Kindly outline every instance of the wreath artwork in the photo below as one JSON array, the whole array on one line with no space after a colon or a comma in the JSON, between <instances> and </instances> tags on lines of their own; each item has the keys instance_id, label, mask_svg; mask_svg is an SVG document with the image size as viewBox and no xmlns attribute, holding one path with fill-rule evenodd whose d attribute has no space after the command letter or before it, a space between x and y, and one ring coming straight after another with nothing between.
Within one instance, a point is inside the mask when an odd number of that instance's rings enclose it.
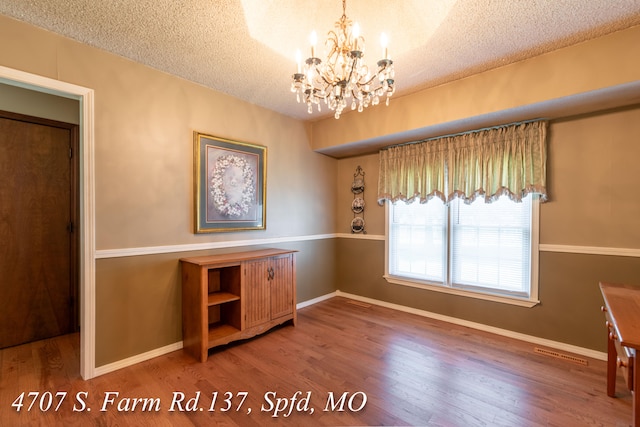
<instances>
[{"instance_id":1,"label":"wreath artwork","mask_svg":"<svg viewBox=\"0 0 640 427\"><path fill-rule=\"evenodd\" d=\"M235 141L204 134L194 131L194 229L196 234L203 233L226 232L245 230L266 230L266 163L267 147L251 143Z\"/></svg>"},{"instance_id":2,"label":"wreath artwork","mask_svg":"<svg viewBox=\"0 0 640 427\"><path fill-rule=\"evenodd\" d=\"M213 171L210 187L210 194L213 200L215 209L221 214L230 217L239 217L247 215L254 201L255 197L254 186L255 184L253 172L250 164L244 159L235 155L223 155L216 160Z\"/></svg>"}]
</instances>

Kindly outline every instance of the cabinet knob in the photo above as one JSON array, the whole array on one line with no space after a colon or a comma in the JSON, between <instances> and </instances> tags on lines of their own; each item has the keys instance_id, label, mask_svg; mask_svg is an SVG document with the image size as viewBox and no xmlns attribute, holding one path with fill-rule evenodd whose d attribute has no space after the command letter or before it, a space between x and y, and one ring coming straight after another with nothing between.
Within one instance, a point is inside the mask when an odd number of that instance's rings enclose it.
<instances>
[{"instance_id":1,"label":"cabinet knob","mask_svg":"<svg viewBox=\"0 0 640 427\"><path fill-rule=\"evenodd\" d=\"M616 363L616 364L618 368L623 367L627 368L628 366L628 362L624 361L619 357L618 356Z\"/></svg>"},{"instance_id":2,"label":"cabinet knob","mask_svg":"<svg viewBox=\"0 0 640 427\"><path fill-rule=\"evenodd\" d=\"M615 332L611 331L609 334L609 339L612 340L617 340L617 336L616 336Z\"/></svg>"},{"instance_id":3,"label":"cabinet knob","mask_svg":"<svg viewBox=\"0 0 640 427\"><path fill-rule=\"evenodd\" d=\"M606 306L601 306L601 308L600 308L602 312L607 312L607 310Z\"/></svg>"}]
</instances>

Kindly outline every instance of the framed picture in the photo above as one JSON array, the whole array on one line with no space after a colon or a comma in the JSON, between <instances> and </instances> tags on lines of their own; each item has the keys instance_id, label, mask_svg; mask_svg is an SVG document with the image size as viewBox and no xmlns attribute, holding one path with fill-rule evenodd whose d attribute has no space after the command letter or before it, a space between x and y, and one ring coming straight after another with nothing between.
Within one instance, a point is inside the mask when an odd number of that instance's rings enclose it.
<instances>
[{"instance_id":1,"label":"framed picture","mask_svg":"<svg viewBox=\"0 0 640 427\"><path fill-rule=\"evenodd\" d=\"M249 143L239 142L194 132L195 232L203 233L266 229L266 147Z\"/></svg>"}]
</instances>

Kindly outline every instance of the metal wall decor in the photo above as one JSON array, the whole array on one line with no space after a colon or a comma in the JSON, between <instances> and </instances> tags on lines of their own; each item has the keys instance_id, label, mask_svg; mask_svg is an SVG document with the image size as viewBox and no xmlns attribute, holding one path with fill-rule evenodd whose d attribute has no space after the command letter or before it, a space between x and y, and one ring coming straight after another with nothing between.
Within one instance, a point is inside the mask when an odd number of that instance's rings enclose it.
<instances>
[{"instance_id":1,"label":"metal wall decor","mask_svg":"<svg viewBox=\"0 0 640 427\"><path fill-rule=\"evenodd\" d=\"M354 215L354 217L351 223L351 233L361 233L366 234L365 227L364 214L365 204L364 197L365 183L364 179L365 173L360 166L357 166L356 171L354 174L354 179L351 186L351 190L354 195L351 208Z\"/></svg>"}]
</instances>

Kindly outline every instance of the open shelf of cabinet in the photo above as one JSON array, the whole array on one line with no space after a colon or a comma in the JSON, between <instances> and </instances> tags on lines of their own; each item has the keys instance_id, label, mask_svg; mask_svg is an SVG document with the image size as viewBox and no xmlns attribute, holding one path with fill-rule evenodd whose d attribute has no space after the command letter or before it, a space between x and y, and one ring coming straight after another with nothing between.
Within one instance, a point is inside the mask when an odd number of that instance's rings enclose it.
<instances>
[{"instance_id":1,"label":"open shelf of cabinet","mask_svg":"<svg viewBox=\"0 0 640 427\"><path fill-rule=\"evenodd\" d=\"M182 273L183 343L183 350L205 363L210 348L260 334L279 324L290 321L295 325L296 320L295 263L295 251L275 249L263 249L259 250L180 259Z\"/></svg>"},{"instance_id":2,"label":"open shelf of cabinet","mask_svg":"<svg viewBox=\"0 0 640 427\"><path fill-rule=\"evenodd\" d=\"M216 323L209 325L208 338L208 344L217 343L217 342L240 332L240 330L232 326L227 324Z\"/></svg>"},{"instance_id":3,"label":"open shelf of cabinet","mask_svg":"<svg viewBox=\"0 0 640 427\"><path fill-rule=\"evenodd\" d=\"M229 302L236 301L240 300L240 296L236 295L226 292L217 292L215 293L210 293L208 296L208 306L223 304Z\"/></svg>"}]
</instances>

